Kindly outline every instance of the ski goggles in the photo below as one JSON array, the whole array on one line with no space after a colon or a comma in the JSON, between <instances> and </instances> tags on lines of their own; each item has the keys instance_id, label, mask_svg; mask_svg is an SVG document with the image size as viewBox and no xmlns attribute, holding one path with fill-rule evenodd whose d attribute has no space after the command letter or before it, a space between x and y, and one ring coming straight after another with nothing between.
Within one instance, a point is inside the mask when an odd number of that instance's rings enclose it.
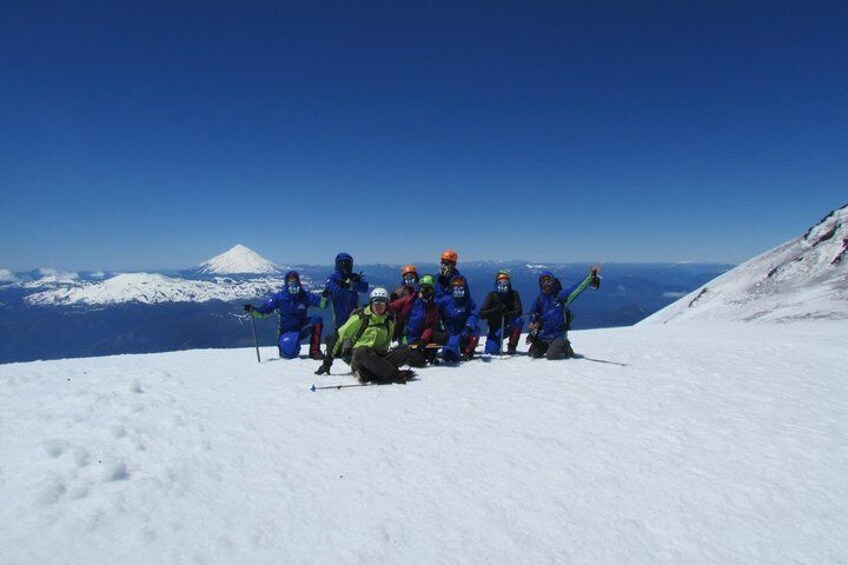
<instances>
[{"instance_id":1,"label":"ski goggles","mask_svg":"<svg viewBox=\"0 0 848 565\"><path fill-rule=\"evenodd\" d=\"M411 273L407 273L407 274L403 276L403 281L406 286L411 286L413 285L417 282L418 278L415 274Z\"/></svg>"},{"instance_id":2,"label":"ski goggles","mask_svg":"<svg viewBox=\"0 0 848 565\"><path fill-rule=\"evenodd\" d=\"M419 296L423 299L427 300L432 298L434 295L434 288L427 286L421 286L419 292Z\"/></svg>"},{"instance_id":3,"label":"ski goggles","mask_svg":"<svg viewBox=\"0 0 848 565\"><path fill-rule=\"evenodd\" d=\"M509 291L510 287L510 283L508 280L502 279L498 280L496 284L497 292L501 293L505 293Z\"/></svg>"},{"instance_id":4,"label":"ski goggles","mask_svg":"<svg viewBox=\"0 0 848 565\"><path fill-rule=\"evenodd\" d=\"M384 305L388 303L388 298L380 296L381 297L376 297L371 299L370 302L372 304L384 304Z\"/></svg>"},{"instance_id":5,"label":"ski goggles","mask_svg":"<svg viewBox=\"0 0 848 565\"><path fill-rule=\"evenodd\" d=\"M461 298L465 296L466 292L464 286L458 285L452 287L452 295L456 298Z\"/></svg>"},{"instance_id":6,"label":"ski goggles","mask_svg":"<svg viewBox=\"0 0 848 565\"><path fill-rule=\"evenodd\" d=\"M300 292L301 287L299 282L292 280L287 283L287 289L290 294L296 294Z\"/></svg>"}]
</instances>

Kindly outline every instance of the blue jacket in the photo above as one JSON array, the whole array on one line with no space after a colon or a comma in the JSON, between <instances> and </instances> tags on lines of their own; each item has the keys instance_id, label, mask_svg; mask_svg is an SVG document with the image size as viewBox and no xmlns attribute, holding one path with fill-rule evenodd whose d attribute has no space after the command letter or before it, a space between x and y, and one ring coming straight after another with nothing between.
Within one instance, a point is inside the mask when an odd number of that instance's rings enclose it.
<instances>
[{"instance_id":1,"label":"blue jacket","mask_svg":"<svg viewBox=\"0 0 848 565\"><path fill-rule=\"evenodd\" d=\"M530 323L537 323L541 326L538 334L539 338L546 342L550 342L559 337L565 337L567 329L565 310L573 300L588 287L592 279L591 273L582 281L563 291L559 279L555 279L555 285L551 294L540 293L530 310ZM540 274L541 278L547 275L553 277L552 273L546 271Z\"/></svg>"},{"instance_id":2,"label":"blue jacket","mask_svg":"<svg viewBox=\"0 0 848 565\"><path fill-rule=\"evenodd\" d=\"M288 288L284 286L281 290L264 301L262 305L253 310L255 316L260 317L267 316L276 310L278 317L278 334L299 331L308 323L307 308L312 307L320 307L322 296L308 292L301 287L300 291L294 295L289 293ZM286 274L287 279L291 272Z\"/></svg>"},{"instance_id":3,"label":"blue jacket","mask_svg":"<svg viewBox=\"0 0 848 565\"><path fill-rule=\"evenodd\" d=\"M466 292L466 296L460 299L456 299L452 294L448 294L437 300L440 315L446 330L450 336L456 336L464 333L467 326L470 326L475 329L470 333L476 332L476 327L478 319L476 304Z\"/></svg>"},{"instance_id":4,"label":"blue jacket","mask_svg":"<svg viewBox=\"0 0 848 565\"><path fill-rule=\"evenodd\" d=\"M350 281L346 284L342 274L338 271L334 271L327 279L324 290L328 290L334 318L335 328L337 329L343 325L348 319L352 311L359 306L359 292L367 292L368 288L368 282L363 278L357 283Z\"/></svg>"},{"instance_id":5,"label":"blue jacket","mask_svg":"<svg viewBox=\"0 0 848 565\"><path fill-rule=\"evenodd\" d=\"M420 340L426 343L431 341L439 317L438 307L435 301L429 303L419 298L414 299L406 324L405 331L406 342L410 343Z\"/></svg>"}]
</instances>

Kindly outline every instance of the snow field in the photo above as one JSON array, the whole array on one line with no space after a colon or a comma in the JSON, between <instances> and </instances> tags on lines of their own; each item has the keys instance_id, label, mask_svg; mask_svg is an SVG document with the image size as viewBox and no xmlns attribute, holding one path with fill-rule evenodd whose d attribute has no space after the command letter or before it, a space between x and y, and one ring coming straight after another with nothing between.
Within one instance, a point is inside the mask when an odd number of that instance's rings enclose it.
<instances>
[{"instance_id":1,"label":"snow field","mask_svg":"<svg viewBox=\"0 0 848 565\"><path fill-rule=\"evenodd\" d=\"M200 351L0 365L0 561L11 563L661 563L846 563L848 555L848 383L844 376L848 325L841 321L774 325L676 325L572 332L572 341L581 359L553 362L525 357L478 359L458 367L434 367L419 371L420 380L408 384L310 392L310 384L353 383L351 375L313 376L317 362L275 360L277 350L263 347L260 365L252 349ZM334 374L348 369L337 361Z\"/></svg>"}]
</instances>

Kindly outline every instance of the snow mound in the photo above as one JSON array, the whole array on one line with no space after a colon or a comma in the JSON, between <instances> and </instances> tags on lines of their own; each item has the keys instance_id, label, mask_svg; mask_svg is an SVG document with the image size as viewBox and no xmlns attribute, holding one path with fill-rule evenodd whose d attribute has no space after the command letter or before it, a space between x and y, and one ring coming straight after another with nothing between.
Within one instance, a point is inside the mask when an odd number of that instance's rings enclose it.
<instances>
[{"instance_id":1,"label":"snow mound","mask_svg":"<svg viewBox=\"0 0 848 565\"><path fill-rule=\"evenodd\" d=\"M238 244L226 252L211 259L199 265L197 270L198 274L213 275L256 274L281 274L280 268L267 259L245 246Z\"/></svg>"},{"instance_id":2,"label":"snow mound","mask_svg":"<svg viewBox=\"0 0 848 565\"><path fill-rule=\"evenodd\" d=\"M202 281L168 277L160 274L141 273L119 274L104 281L81 282L71 286L64 286L26 296L27 303L40 306L104 306L131 303L156 304L172 302L205 302L214 300L229 301L250 299L276 292L283 284L282 279L269 278L238 281L224 278L217 278L213 281Z\"/></svg>"},{"instance_id":3,"label":"snow mound","mask_svg":"<svg viewBox=\"0 0 848 565\"><path fill-rule=\"evenodd\" d=\"M419 370L419 379L408 384L310 392L310 386L353 383L348 367L338 360L330 377L314 377L315 360L277 360L276 348L264 348L258 365L253 349L213 350L0 365L0 546L7 563L415 563L580 563L609 564L848 563L848 449L848 383L843 375L848 323L818 321L794 324L675 325L572 332L572 343L583 357L556 363L524 357L477 359L457 367L440 366Z\"/></svg>"},{"instance_id":4,"label":"snow mound","mask_svg":"<svg viewBox=\"0 0 848 565\"><path fill-rule=\"evenodd\" d=\"M848 319L848 205L832 212L800 237L765 253L729 271L641 322L646 325L673 321L714 319L718 320L782 322L801 319Z\"/></svg>"}]
</instances>

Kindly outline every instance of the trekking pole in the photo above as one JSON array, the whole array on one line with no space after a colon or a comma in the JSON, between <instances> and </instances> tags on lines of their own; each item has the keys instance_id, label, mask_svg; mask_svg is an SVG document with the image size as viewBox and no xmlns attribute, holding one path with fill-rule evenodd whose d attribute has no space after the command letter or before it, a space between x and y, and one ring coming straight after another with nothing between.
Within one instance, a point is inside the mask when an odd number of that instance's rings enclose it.
<instances>
[{"instance_id":1,"label":"trekking pole","mask_svg":"<svg viewBox=\"0 0 848 565\"><path fill-rule=\"evenodd\" d=\"M316 386L314 383L310 388L310 392L315 392L319 390L340 389L345 388L359 387L370 386L370 383L357 383L353 384L342 384L336 385Z\"/></svg>"},{"instance_id":2,"label":"trekking pole","mask_svg":"<svg viewBox=\"0 0 848 565\"><path fill-rule=\"evenodd\" d=\"M258 342L257 337L255 325L255 320L253 316L249 315L251 322L252 331L255 348L256 350L257 362L261 364L261 360L258 346Z\"/></svg>"},{"instance_id":3,"label":"trekking pole","mask_svg":"<svg viewBox=\"0 0 848 565\"><path fill-rule=\"evenodd\" d=\"M504 336L505 330L505 314L502 314L501 332L499 342L499 358L502 359L503 357L503 342L505 335Z\"/></svg>"}]
</instances>

